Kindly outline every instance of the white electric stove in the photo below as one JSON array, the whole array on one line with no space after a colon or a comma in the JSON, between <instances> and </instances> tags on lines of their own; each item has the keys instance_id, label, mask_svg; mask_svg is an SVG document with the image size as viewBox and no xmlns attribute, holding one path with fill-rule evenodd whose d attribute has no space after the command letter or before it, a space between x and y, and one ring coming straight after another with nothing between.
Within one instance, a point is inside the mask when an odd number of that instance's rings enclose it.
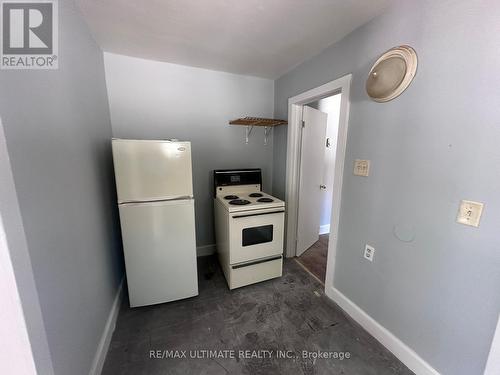
<instances>
[{"instance_id":1,"label":"white electric stove","mask_svg":"<svg viewBox=\"0 0 500 375\"><path fill-rule=\"evenodd\" d=\"M285 203L277 198L262 192L262 178L260 169L243 169L239 170L214 170L214 184L215 196L214 203L216 236L218 257L230 289L236 288L277 277L282 276L282 261L284 237L284 225Z\"/></svg>"}]
</instances>

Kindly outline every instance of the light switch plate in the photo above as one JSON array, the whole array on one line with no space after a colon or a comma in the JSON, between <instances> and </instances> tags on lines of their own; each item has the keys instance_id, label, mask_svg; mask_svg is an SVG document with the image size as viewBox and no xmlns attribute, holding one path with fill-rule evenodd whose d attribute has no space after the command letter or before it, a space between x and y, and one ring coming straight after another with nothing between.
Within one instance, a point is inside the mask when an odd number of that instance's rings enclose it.
<instances>
[{"instance_id":1,"label":"light switch plate","mask_svg":"<svg viewBox=\"0 0 500 375\"><path fill-rule=\"evenodd\" d=\"M358 176L362 176L366 177L369 176L370 162L370 160L368 160L356 159L354 163L354 169L353 171L354 175Z\"/></svg>"},{"instance_id":2,"label":"light switch plate","mask_svg":"<svg viewBox=\"0 0 500 375\"><path fill-rule=\"evenodd\" d=\"M374 247L371 246L366 244L365 246L364 257L366 259L372 262L374 257L375 251Z\"/></svg>"},{"instance_id":3,"label":"light switch plate","mask_svg":"<svg viewBox=\"0 0 500 375\"><path fill-rule=\"evenodd\" d=\"M459 210L456 221L461 224L477 227L479 227L480 220L484 206L484 204L480 202L471 201L467 200L462 200L460 205Z\"/></svg>"}]
</instances>

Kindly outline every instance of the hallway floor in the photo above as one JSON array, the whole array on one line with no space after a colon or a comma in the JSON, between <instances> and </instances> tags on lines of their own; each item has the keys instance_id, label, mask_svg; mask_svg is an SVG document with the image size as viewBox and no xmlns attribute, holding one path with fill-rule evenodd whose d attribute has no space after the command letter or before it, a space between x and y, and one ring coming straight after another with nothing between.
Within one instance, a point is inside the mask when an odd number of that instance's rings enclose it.
<instances>
[{"instance_id":1,"label":"hallway floor","mask_svg":"<svg viewBox=\"0 0 500 375\"><path fill-rule=\"evenodd\" d=\"M295 259L302 264L305 268L319 279L324 284L325 280L327 261L328 246L329 234L324 234L319 236L319 240L315 243L300 256Z\"/></svg>"},{"instance_id":2,"label":"hallway floor","mask_svg":"<svg viewBox=\"0 0 500 375\"><path fill-rule=\"evenodd\" d=\"M283 277L231 291L227 287L221 270L215 257L199 257L199 275L200 293L198 297L149 307L129 309L127 297L123 302L102 375L209 374L353 374L413 374L404 365L364 330L344 314L341 309L324 295L322 286L293 260L285 260ZM235 358L190 358L194 350L235 350ZM318 353L317 351L344 352L345 359L321 359L303 358L302 350ZM172 351L186 351L187 358L150 358L150 351ZM271 356L259 351L261 359L251 352L240 355L243 350L256 351L273 350ZM286 354L294 358L277 358L277 350L290 351Z\"/></svg>"}]
</instances>

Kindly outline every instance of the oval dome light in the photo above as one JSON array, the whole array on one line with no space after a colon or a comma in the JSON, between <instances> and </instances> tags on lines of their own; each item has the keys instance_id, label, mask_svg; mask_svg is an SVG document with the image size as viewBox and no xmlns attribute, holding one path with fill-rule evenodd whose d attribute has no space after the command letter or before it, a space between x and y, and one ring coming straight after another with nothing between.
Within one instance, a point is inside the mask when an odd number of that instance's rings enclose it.
<instances>
[{"instance_id":1,"label":"oval dome light","mask_svg":"<svg viewBox=\"0 0 500 375\"><path fill-rule=\"evenodd\" d=\"M368 95L376 102L387 102L399 96L411 83L416 73L417 67L417 55L413 48L405 45L390 49L377 59L370 71L366 84L366 90Z\"/></svg>"}]
</instances>

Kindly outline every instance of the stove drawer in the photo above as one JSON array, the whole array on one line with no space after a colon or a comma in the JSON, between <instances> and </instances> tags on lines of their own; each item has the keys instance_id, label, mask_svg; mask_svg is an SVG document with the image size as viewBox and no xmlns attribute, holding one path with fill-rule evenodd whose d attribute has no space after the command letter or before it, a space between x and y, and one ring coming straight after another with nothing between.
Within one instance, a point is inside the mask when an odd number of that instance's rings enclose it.
<instances>
[{"instance_id":1,"label":"stove drawer","mask_svg":"<svg viewBox=\"0 0 500 375\"><path fill-rule=\"evenodd\" d=\"M263 281L282 276L282 256L274 256L269 258L260 259L244 263L233 265L229 267L229 274L227 278L229 288L233 289L252 284Z\"/></svg>"},{"instance_id":2,"label":"stove drawer","mask_svg":"<svg viewBox=\"0 0 500 375\"><path fill-rule=\"evenodd\" d=\"M284 223L284 209L271 209L266 211L250 212L241 212L232 214L230 218L229 238L230 246L230 264L240 263L276 255L281 255L283 251Z\"/></svg>"}]
</instances>

